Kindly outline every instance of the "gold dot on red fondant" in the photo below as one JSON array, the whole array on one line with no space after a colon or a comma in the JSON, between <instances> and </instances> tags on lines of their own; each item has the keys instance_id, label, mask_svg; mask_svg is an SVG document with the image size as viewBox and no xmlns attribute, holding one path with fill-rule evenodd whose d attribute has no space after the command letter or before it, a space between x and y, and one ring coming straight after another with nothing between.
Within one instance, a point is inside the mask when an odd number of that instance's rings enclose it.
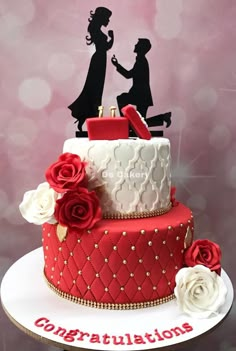
<instances>
[{"instance_id":1,"label":"gold dot on red fondant","mask_svg":"<svg viewBox=\"0 0 236 351\"><path fill-rule=\"evenodd\" d=\"M53 275L51 275L51 279L53 279Z\"/></svg>"},{"instance_id":2,"label":"gold dot on red fondant","mask_svg":"<svg viewBox=\"0 0 236 351\"><path fill-rule=\"evenodd\" d=\"M61 251L62 251L62 247L59 247L58 250Z\"/></svg>"},{"instance_id":3,"label":"gold dot on red fondant","mask_svg":"<svg viewBox=\"0 0 236 351\"><path fill-rule=\"evenodd\" d=\"M97 248L100 246L98 244L94 244L94 247Z\"/></svg>"},{"instance_id":4,"label":"gold dot on red fondant","mask_svg":"<svg viewBox=\"0 0 236 351\"><path fill-rule=\"evenodd\" d=\"M98 278L100 276L99 273L97 273L94 275Z\"/></svg>"},{"instance_id":5,"label":"gold dot on red fondant","mask_svg":"<svg viewBox=\"0 0 236 351\"><path fill-rule=\"evenodd\" d=\"M155 260L158 260L159 258L159 256L157 254L155 257Z\"/></svg>"},{"instance_id":6,"label":"gold dot on red fondant","mask_svg":"<svg viewBox=\"0 0 236 351\"><path fill-rule=\"evenodd\" d=\"M135 251L133 250L135 250L135 246L131 246L131 250Z\"/></svg>"},{"instance_id":7,"label":"gold dot on red fondant","mask_svg":"<svg viewBox=\"0 0 236 351\"><path fill-rule=\"evenodd\" d=\"M141 230L140 232L141 234L145 234L145 230Z\"/></svg>"},{"instance_id":8,"label":"gold dot on red fondant","mask_svg":"<svg viewBox=\"0 0 236 351\"><path fill-rule=\"evenodd\" d=\"M87 286L87 289L90 290L90 286Z\"/></svg>"},{"instance_id":9,"label":"gold dot on red fondant","mask_svg":"<svg viewBox=\"0 0 236 351\"><path fill-rule=\"evenodd\" d=\"M66 259L64 262L65 265L68 265L66 264L68 263Z\"/></svg>"},{"instance_id":10,"label":"gold dot on red fondant","mask_svg":"<svg viewBox=\"0 0 236 351\"><path fill-rule=\"evenodd\" d=\"M166 272L166 270L163 269L162 272L164 275Z\"/></svg>"},{"instance_id":11,"label":"gold dot on red fondant","mask_svg":"<svg viewBox=\"0 0 236 351\"><path fill-rule=\"evenodd\" d=\"M156 290L158 288L155 286L153 286L153 290Z\"/></svg>"},{"instance_id":12,"label":"gold dot on red fondant","mask_svg":"<svg viewBox=\"0 0 236 351\"><path fill-rule=\"evenodd\" d=\"M57 257L54 257L54 261L57 261Z\"/></svg>"},{"instance_id":13,"label":"gold dot on red fondant","mask_svg":"<svg viewBox=\"0 0 236 351\"><path fill-rule=\"evenodd\" d=\"M105 230L104 233L106 235L110 232L107 230Z\"/></svg>"},{"instance_id":14,"label":"gold dot on red fondant","mask_svg":"<svg viewBox=\"0 0 236 351\"><path fill-rule=\"evenodd\" d=\"M73 280L73 284L76 284L76 282L77 281Z\"/></svg>"},{"instance_id":15,"label":"gold dot on red fondant","mask_svg":"<svg viewBox=\"0 0 236 351\"><path fill-rule=\"evenodd\" d=\"M50 237L50 232L46 235L49 237Z\"/></svg>"},{"instance_id":16,"label":"gold dot on red fondant","mask_svg":"<svg viewBox=\"0 0 236 351\"><path fill-rule=\"evenodd\" d=\"M152 246L152 241L149 241L148 244L148 246Z\"/></svg>"},{"instance_id":17,"label":"gold dot on red fondant","mask_svg":"<svg viewBox=\"0 0 236 351\"><path fill-rule=\"evenodd\" d=\"M168 230L171 230L172 228L172 226L168 226Z\"/></svg>"},{"instance_id":18,"label":"gold dot on red fondant","mask_svg":"<svg viewBox=\"0 0 236 351\"><path fill-rule=\"evenodd\" d=\"M81 239L77 239L77 242L80 243L81 241Z\"/></svg>"},{"instance_id":19,"label":"gold dot on red fondant","mask_svg":"<svg viewBox=\"0 0 236 351\"><path fill-rule=\"evenodd\" d=\"M134 277L134 273L130 273L130 277Z\"/></svg>"},{"instance_id":20,"label":"gold dot on red fondant","mask_svg":"<svg viewBox=\"0 0 236 351\"><path fill-rule=\"evenodd\" d=\"M81 275L82 273L81 269L80 271L79 269L78 274Z\"/></svg>"},{"instance_id":21,"label":"gold dot on red fondant","mask_svg":"<svg viewBox=\"0 0 236 351\"><path fill-rule=\"evenodd\" d=\"M104 261L107 262L108 262L108 258L104 258Z\"/></svg>"},{"instance_id":22,"label":"gold dot on red fondant","mask_svg":"<svg viewBox=\"0 0 236 351\"><path fill-rule=\"evenodd\" d=\"M64 275L63 274L63 272L60 272L60 276Z\"/></svg>"},{"instance_id":23,"label":"gold dot on red fondant","mask_svg":"<svg viewBox=\"0 0 236 351\"><path fill-rule=\"evenodd\" d=\"M158 233L158 229L156 227L154 230L155 233Z\"/></svg>"},{"instance_id":24,"label":"gold dot on red fondant","mask_svg":"<svg viewBox=\"0 0 236 351\"><path fill-rule=\"evenodd\" d=\"M46 261L47 257L47 256L45 255L44 257Z\"/></svg>"},{"instance_id":25,"label":"gold dot on red fondant","mask_svg":"<svg viewBox=\"0 0 236 351\"><path fill-rule=\"evenodd\" d=\"M177 241L181 239L180 238L179 236L176 236L176 239Z\"/></svg>"},{"instance_id":26,"label":"gold dot on red fondant","mask_svg":"<svg viewBox=\"0 0 236 351\"><path fill-rule=\"evenodd\" d=\"M46 246L45 249L48 250L48 246Z\"/></svg>"},{"instance_id":27,"label":"gold dot on red fondant","mask_svg":"<svg viewBox=\"0 0 236 351\"><path fill-rule=\"evenodd\" d=\"M109 290L106 286L104 290L107 292L109 291Z\"/></svg>"},{"instance_id":28,"label":"gold dot on red fondant","mask_svg":"<svg viewBox=\"0 0 236 351\"><path fill-rule=\"evenodd\" d=\"M127 260L124 259L123 262L123 264L127 264Z\"/></svg>"},{"instance_id":29,"label":"gold dot on red fondant","mask_svg":"<svg viewBox=\"0 0 236 351\"><path fill-rule=\"evenodd\" d=\"M121 291L124 291L124 287L122 285L120 288Z\"/></svg>"},{"instance_id":30,"label":"gold dot on red fondant","mask_svg":"<svg viewBox=\"0 0 236 351\"><path fill-rule=\"evenodd\" d=\"M73 252L70 252L70 256L73 256Z\"/></svg>"},{"instance_id":31,"label":"gold dot on red fondant","mask_svg":"<svg viewBox=\"0 0 236 351\"><path fill-rule=\"evenodd\" d=\"M170 256L173 257L173 253L170 253Z\"/></svg>"},{"instance_id":32,"label":"gold dot on red fondant","mask_svg":"<svg viewBox=\"0 0 236 351\"><path fill-rule=\"evenodd\" d=\"M90 234L91 232L91 230L87 230L87 233Z\"/></svg>"},{"instance_id":33,"label":"gold dot on red fondant","mask_svg":"<svg viewBox=\"0 0 236 351\"><path fill-rule=\"evenodd\" d=\"M146 276L150 276L150 272L146 272Z\"/></svg>"},{"instance_id":34,"label":"gold dot on red fondant","mask_svg":"<svg viewBox=\"0 0 236 351\"><path fill-rule=\"evenodd\" d=\"M171 282L169 280L168 285L171 285Z\"/></svg>"},{"instance_id":35,"label":"gold dot on red fondant","mask_svg":"<svg viewBox=\"0 0 236 351\"><path fill-rule=\"evenodd\" d=\"M143 259L139 259L139 263L142 263L143 261Z\"/></svg>"},{"instance_id":36,"label":"gold dot on red fondant","mask_svg":"<svg viewBox=\"0 0 236 351\"><path fill-rule=\"evenodd\" d=\"M138 286L138 290L140 291L142 289L141 286Z\"/></svg>"},{"instance_id":37,"label":"gold dot on red fondant","mask_svg":"<svg viewBox=\"0 0 236 351\"><path fill-rule=\"evenodd\" d=\"M87 256L87 260L90 261L91 257L90 259L90 256Z\"/></svg>"},{"instance_id":38,"label":"gold dot on red fondant","mask_svg":"<svg viewBox=\"0 0 236 351\"><path fill-rule=\"evenodd\" d=\"M53 271L56 269L53 267L50 269Z\"/></svg>"},{"instance_id":39,"label":"gold dot on red fondant","mask_svg":"<svg viewBox=\"0 0 236 351\"><path fill-rule=\"evenodd\" d=\"M122 233L123 236L126 236L127 234L126 230L125 232L124 230Z\"/></svg>"},{"instance_id":40,"label":"gold dot on red fondant","mask_svg":"<svg viewBox=\"0 0 236 351\"><path fill-rule=\"evenodd\" d=\"M176 271L178 268L178 266L175 266Z\"/></svg>"},{"instance_id":41,"label":"gold dot on red fondant","mask_svg":"<svg viewBox=\"0 0 236 351\"><path fill-rule=\"evenodd\" d=\"M163 243L164 246L166 243L165 239L162 243Z\"/></svg>"},{"instance_id":42,"label":"gold dot on red fondant","mask_svg":"<svg viewBox=\"0 0 236 351\"><path fill-rule=\"evenodd\" d=\"M180 227L183 227L184 226L183 223L180 223Z\"/></svg>"},{"instance_id":43,"label":"gold dot on red fondant","mask_svg":"<svg viewBox=\"0 0 236 351\"><path fill-rule=\"evenodd\" d=\"M44 242L44 238L42 238L42 242Z\"/></svg>"},{"instance_id":44,"label":"gold dot on red fondant","mask_svg":"<svg viewBox=\"0 0 236 351\"><path fill-rule=\"evenodd\" d=\"M117 246L113 246L113 250L117 250Z\"/></svg>"},{"instance_id":45,"label":"gold dot on red fondant","mask_svg":"<svg viewBox=\"0 0 236 351\"><path fill-rule=\"evenodd\" d=\"M114 272L113 277L114 278L118 277L117 276Z\"/></svg>"}]
</instances>

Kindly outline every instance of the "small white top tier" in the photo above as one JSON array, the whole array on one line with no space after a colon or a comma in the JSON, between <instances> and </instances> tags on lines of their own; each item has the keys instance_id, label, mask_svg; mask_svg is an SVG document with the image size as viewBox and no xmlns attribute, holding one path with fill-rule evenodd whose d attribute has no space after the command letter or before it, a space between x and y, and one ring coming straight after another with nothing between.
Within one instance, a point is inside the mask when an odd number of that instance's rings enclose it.
<instances>
[{"instance_id":1,"label":"small white top tier","mask_svg":"<svg viewBox=\"0 0 236 351\"><path fill-rule=\"evenodd\" d=\"M63 149L63 153L68 152L79 155L81 159L87 161L86 171L89 179L89 189L96 189L99 193L103 214L109 213L120 213L125 214L151 212L166 210L170 204L171 175L170 172L170 141L165 138L152 138L151 140L137 139L103 140L89 140L86 138L73 138L65 141Z\"/></svg>"}]
</instances>

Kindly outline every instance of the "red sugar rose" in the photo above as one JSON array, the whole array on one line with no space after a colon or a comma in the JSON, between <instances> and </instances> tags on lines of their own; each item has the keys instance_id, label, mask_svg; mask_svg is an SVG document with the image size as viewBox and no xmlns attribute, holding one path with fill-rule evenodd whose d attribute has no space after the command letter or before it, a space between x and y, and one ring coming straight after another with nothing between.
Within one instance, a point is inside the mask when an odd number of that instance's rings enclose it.
<instances>
[{"instance_id":1,"label":"red sugar rose","mask_svg":"<svg viewBox=\"0 0 236 351\"><path fill-rule=\"evenodd\" d=\"M176 193L176 189L175 187L171 187L170 196L170 200L173 207L177 206L179 203L176 199L175 197Z\"/></svg>"},{"instance_id":2,"label":"red sugar rose","mask_svg":"<svg viewBox=\"0 0 236 351\"><path fill-rule=\"evenodd\" d=\"M85 170L86 163L81 161L81 158L77 155L69 153L63 153L59 158L59 159L48 168L45 175L47 180L50 185L55 191L59 193L76 190L79 187L87 186L87 178Z\"/></svg>"},{"instance_id":3,"label":"red sugar rose","mask_svg":"<svg viewBox=\"0 0 236 351\"><path fill-rule=\"evenodd\" d=\"M99 200L94 190L90 192L85 188L82 187L77 190L78 191L65 193L63 197L56 201L55 217L59 224L66 227L70 229L89 229L93 227L102 217L102 212L99 204Z\"/></svg>"},{"instance_id":4,"label":"red sugar rose","mask_svg":"<svg viewBox=\"0 0 236 351\"><path fill-rule=\"evenodd\" d=\"M218 244L215 243L206 239L204 240L198 240L194 241L192 245L185 251L184 260L185 258L185 264L190 267L194 267L194 266L199 264L208 267L211 271L215 271L216 273L220 275L221 269L221 250Z\"/></svg>"}]
</instances>

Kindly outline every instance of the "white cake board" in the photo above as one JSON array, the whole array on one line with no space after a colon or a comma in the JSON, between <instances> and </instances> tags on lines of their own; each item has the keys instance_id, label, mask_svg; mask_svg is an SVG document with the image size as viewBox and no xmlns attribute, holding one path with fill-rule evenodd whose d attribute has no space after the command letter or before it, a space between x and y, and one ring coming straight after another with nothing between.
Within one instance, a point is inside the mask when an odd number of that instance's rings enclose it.
<instances>
[{"instance_id":1,"label":"white cake board","mask_svg":"<svg viewBox=\"0 0 236 351\"><path fill-rule=\"evenodd\" d=\"M144 350L170 347L172 349L186 342L206 333L218 325L229 313L233 300L233 285L224 270L222 276L228 288L227 299L219 314L207 319L194 319L180 313L175 300L169 302L159 306L142 309L119 311L103 310L82 306L57 296L47 285L43 276L43 250L39 248L25 255L12 265L3 278L1 286L1 298L3 307L7 315L16 326L28 334L43 342L68 350L77 350L81 348L99 350ZM66 332L70 330L78 330L74 341L65 341L62 336L54 334L58 327L65 328ZM185 332L178 335L170 330L179 326ZM34 322L40 318L45 318L38 324L43 326L36 326ZM188 333L183 326L186 322L190 327ZM116 345L115 341L123 341L123 345ZM83 338L81 332L85 333ZM43 328L47 325L46 330Z\"/></svg>"}]
</instances>

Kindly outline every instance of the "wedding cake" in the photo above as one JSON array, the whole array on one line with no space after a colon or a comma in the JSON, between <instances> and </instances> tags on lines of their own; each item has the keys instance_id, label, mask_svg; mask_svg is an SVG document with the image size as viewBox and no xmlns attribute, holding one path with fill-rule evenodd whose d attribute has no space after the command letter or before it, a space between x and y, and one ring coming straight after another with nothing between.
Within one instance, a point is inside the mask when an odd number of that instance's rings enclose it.
<instances>
[{"instance_id":1,"label":"wedding cake","mask_svg":"<svg viewBox=\"0 0 236 351\"><path fill-rule=\"evenodd\" d=\"M44 273L47 285L59 295L74 302L97 308L118 309L130 309L154 306L168 301L176 297L183 310L192 313L191 309L183 298L187 293L196 295L196 299L201 296L200 280L204 291L204 283L211 278L217 290L223 284L220 274L220 263L221 253L218 245L207 240L198 240L193 243L194 227L193 215L190 209L175 199L175 189L171 182L171 156L170 141L163 137L151 138L147 132L147 128L133 106L129 106L123 111L130 122L136 113L136 120L131 122L141 137L112 139L112 130L107 130L108 139L96 138L96 134L91 138L73 138L65 141L62 152L58 159L49 166L45 174L46 181L40 184L36 190L26 192L20 206L20 210L25 219L32 223L42 225L42 235L44 258ZM191 290L186 284L186 280L183 276L191 275ZM90 119L91 125L100 123L99 118ZM146 137L142 139L142 131L146 133ZM101 123L110 123L109 118ZM223 303L222 298L215 308ZM210 302L214 306L215 300Z\"/></svg>"}]
</instances>

